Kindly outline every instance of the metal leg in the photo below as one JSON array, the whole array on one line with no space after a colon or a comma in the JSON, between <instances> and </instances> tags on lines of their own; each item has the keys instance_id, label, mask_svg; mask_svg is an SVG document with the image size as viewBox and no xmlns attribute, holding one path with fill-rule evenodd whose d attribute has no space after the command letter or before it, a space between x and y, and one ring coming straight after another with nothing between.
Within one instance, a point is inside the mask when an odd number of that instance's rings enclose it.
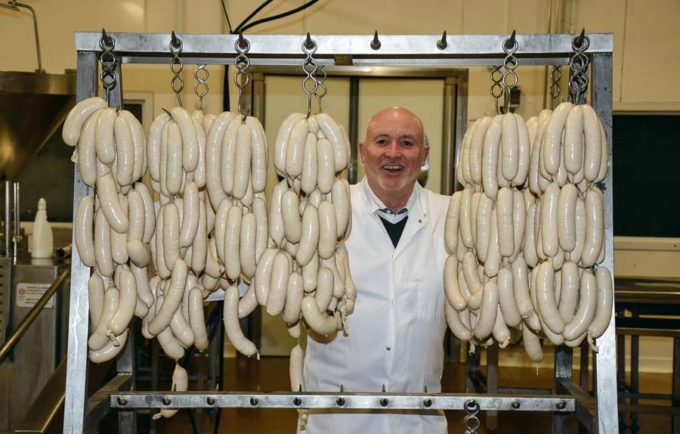
<instances>
[{"instance_id":1,"label":"metal leg","mask_svg":"<svg viewBox=\"0 0 680 434\"><path fill-rule=\"evenodd\" d=\"M89 269L81 263L77 249L73 249L72 253L68 343L66 384L63 433L84 433L84 422L87 387L87 350L88 328L88 308L87 281L89 277ZM96 56L94 52L78 53L77 62L78 67L77 76L77 99L81 100L96 94L97 76L97 69ZM89 188L82 182L77 165L74 174L73 215L75 216L80 199L89 193Z\"/></svg>"},{"instance_id":2,"label":"metal leg","mask_svg":"<svg viewBox=\"0 0 680 434\"><path fill-rule=\"evenodd\" d=\"M497 345L493 345L487 349L487 393L498 393L498 365L499 349ZM488 431L495 432L498 427L498 411L486 411L486 427Z\"/></svg>"},{"instance_id":3,"label":"metal leg","mask_svg":"<svg viewBox=\"0 0 680 434\"><path fill-rule=\"evenodd\" d=\"M673 367L672 390L672 407L676 408L680 407L680 338L676 336L673 340L674 345L673 350ZM680 416L674 415L672 418L672 434L680 434Z\"/></svg>"},{"instance_id":4,"label":"metal leg","mask_svg":"<svg viewBox=\"0 0 680 434\"><path fill-rule=\"evenodd\" d=\"M616 388L616 345L614 307L612 305L612 314L608 330L596 341L599 348L594 365L597 369L597 377L594 381L597 399L597 433L618 433L617 393ZM612 144L612 57L611 53L592 55L593 76L592 81L592 99L593 105L602 120L609 144ZM612 276L615 275L613 256L614 256L613 223L613 146L609 146L609 167L603 188L605 208L604 224L606 257L602 264L610 270Z\"/></svg>"},{"instance_id":5,"label":"metal leg","mask_svg":"<svg viewBox=\"0 0 680 434\"><path fill-rule=\"evenodd\" d=\"M639 336L631 336L631 380L630 384L631 396L631 404L634 408L638 405L639 401ZM639 431L638 414L634 409L630 414L631 418L630 428L631 432L636 433Z\"/></svg>"},{"instance_id":6,"label":"metal leg","mask_svg":"<svg viewBox=\"0 0 680 434\"><path fill-rule=\"evenodd\" d=\"M135 390L134 367L134 335L127 340L125 349L117 361L117 369L118 373L128 373L132 375L131 390ZM137 430L136 416L136 411L118 411L118 425L119 433L124 434L136 434ZM136 324L132 324L130 327L130 334L136 333Z\"/></svg>"},{"instance_id":7,"label":"metal leg","mask_svg":"<svg viewBox=\"0 0 680 434\"><path fill-rule=\"evenodd\" d=\"M555 348L554 375L554 383L553 388L555 393L569 393L562 386L561 382L572 382L572 349L565 346L559 346ZM554 413L552 417L552 434L568 434L570 430L569 424L570 418L568 414L564 414Z\"/></svg>"}]
</instances>

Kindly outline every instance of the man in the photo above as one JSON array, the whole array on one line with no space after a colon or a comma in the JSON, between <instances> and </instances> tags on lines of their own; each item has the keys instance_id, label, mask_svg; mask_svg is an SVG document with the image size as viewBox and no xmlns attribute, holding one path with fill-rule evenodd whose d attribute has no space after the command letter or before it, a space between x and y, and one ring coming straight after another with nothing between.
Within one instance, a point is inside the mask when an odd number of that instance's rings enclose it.
<instances>
[{"instance_id":1,"label":"man","mask_svg":"<svg viewBox=\"0 0 680 434\"><path fill-rule=\"evenodd\" d=\"M380 392L384 386L386 392L439 392L443 365L443 339L445 331L443 276L443 268L446 255L443 240L443 229L449 198L424 189L416 182L421 166L428 156L429 148L424 142L423 124L415 114L403 108L393 107L381 111L374 115L368 124L365 141L360 144L360 155L366 170L365 178L351 189L352 211L352 230L346 245L349 252L351 273L358 289L355 312L348 317L349 336L339 334L328 343L309 338L304 369L307 391L339 391L342 386L346 392ZM370 411L356 412L336 410L310 413L306 432L310 434L361 433L379 434L384 433L425 434L446 433L446 421L441 413L434 411L423 413L398 411L386 412Z\"/></svg>"}]
</instances>

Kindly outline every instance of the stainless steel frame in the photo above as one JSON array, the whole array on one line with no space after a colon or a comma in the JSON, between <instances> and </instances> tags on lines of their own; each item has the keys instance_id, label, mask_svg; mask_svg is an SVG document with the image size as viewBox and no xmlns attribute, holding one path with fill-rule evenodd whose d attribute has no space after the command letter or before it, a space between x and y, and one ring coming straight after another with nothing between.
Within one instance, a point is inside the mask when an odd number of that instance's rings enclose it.
<instances>
[{"instance_id":1,"label":"stainless steel frame","mask_svg":"<svg viewBox=\"0 0 680 434\"><path fill-rule=\"evenodd\" d=\"M515 411L522 410L554 412L553 433L568 433L567 419L559 415L573 410L592 432L618 433L616 374L616 354L614 320L613 314L609 329L598 341L599 352L596 356L596 400L594 400L571 379L571 352L565 352L557 357L555 394L537 396L431 394L399 395L380 393L342 393L338 394L308 393L255 394L249 393L110 393L109 407L127 409L173 407L292 407L337 408L341 401L344 408L363 409L378 408L441 409L461 409L465 401L472 399L477 401L482 409ZM437 35L414 36L394 35L380 37L381 49L371 49L372 35L325 35L313 38L319 46L316 56L320 64L388 66L465 66L501 64L504 54L501 49L505 35L463 36L448 36L446 48L440 49L436 44L442 37ZM83 266L74 248L71 283L70 327L64 422L64 433L82 433L85 429L88 311L87 290L88 268ZM611 34L592 34L589 52L592 59L592 102L603 121L610 143L612 134L612 60L613 38ZM516 55L522 65L550 65L568 63L573 35L517 35L519 47ZM164 63L168 61L170 34L112 33L116 43L115 50L124 63ZM304 56L300 48L305 36L279 35L248 36L251 48L248 55L253 65L297 65ZM236 54L233 48L237 35L180 35L183 41L183 59L186 63L231 64ZM77 33L78 68L77 99L81 100L97 93L97 56L100 33ZM613 227L611 147L610 166L603 188L605 195L606 266L613 272ZM89 190L82 182L76 165L74 177L74 216L78 202ZM120 373L119 378L130 378L130 374ZM460 137L456 137L456 149L461 145ZM128 369L127 361L118 365ZM130 427L129 419L121 426Z\"/></svg>"}]
</instances>

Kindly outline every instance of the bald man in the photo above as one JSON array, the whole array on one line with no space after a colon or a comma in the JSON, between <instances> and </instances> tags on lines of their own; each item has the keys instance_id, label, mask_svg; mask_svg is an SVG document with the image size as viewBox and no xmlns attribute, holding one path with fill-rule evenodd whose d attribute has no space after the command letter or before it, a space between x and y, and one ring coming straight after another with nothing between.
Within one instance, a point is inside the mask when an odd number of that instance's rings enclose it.
<instances>
[{"instance_id":1,"label":"bald man","mask_svg":"<svg viewBox=\"0 0 680 434\"><path fill-rule=\"evenodd\" d=\"M328 339L309 336L305 362L305 382L307 391L357 392L379 392L384 388L388 392L440 392L443 358L443 339L445 331L443 273L446 256L443 240L443 229L449 198L424 189L416 182L421 167L428 155L429 147L425 144L422 120L406 108L392 107L376 113L368 123L365 140L359 144L360 155L366 170L365 179L351 187L352 213L352 230L346 244L349 253L351 273L357 287L356 311L347 318L349 335L338 334ZM309 434L392 433L415 434L446 433L446 420L441 412L416 413L403 411L376 412L338 411L311 412L305 432Z\"/></svg>"}]
</instances>

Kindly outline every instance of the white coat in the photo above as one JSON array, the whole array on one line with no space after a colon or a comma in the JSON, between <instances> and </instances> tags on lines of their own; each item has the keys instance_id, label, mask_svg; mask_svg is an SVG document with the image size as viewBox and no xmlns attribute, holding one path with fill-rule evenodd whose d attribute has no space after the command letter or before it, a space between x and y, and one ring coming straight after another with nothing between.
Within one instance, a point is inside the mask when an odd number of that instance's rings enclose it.
<instances>
[{"instance_id":1,"label":"white coat","mask_svg":"<svg viewBox=\"0 0 680 434\"><path fill-rule=\"evenodd\" d=\"M384 385L387 392L423 392L426 386L429 392L440 392L444 356L443 339L446 329L444 311L443 269L446 255L442 234L449 198L424 189L417 183L409 201L408 219L398 244L394 247L384 226L375 211L383 207L365 180L351 187L352 213L352 230L346 245L349 253L351 273L358 289L354 313L347 318L349 336L339 333L332 342L324 343L308 338L304 372L307 391L339 391L342 384L346 392L380 392ZM441 412L411 413L402 411L386 412L311 412L305 434L348 434L371 433L435 434L446 432L446 419Z\"/></svg>"}]
</instances>

